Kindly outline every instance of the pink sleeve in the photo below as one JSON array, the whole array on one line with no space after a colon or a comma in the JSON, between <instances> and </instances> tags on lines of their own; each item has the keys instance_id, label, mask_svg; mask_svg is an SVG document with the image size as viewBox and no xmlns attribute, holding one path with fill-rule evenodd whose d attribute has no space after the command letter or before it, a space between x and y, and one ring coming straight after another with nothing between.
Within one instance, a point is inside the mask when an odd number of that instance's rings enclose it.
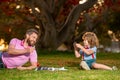
<instances>
[{"instance_id":1,"label":"pink sleeve","mask_svg":"<svg viewBox=\"0 0 120 80\"><path fill-rule=\"evenodd\" d=\"M32 54L31 52L30 55L30 62L37 62L37 53L35 49Z\"/></svg>"},{"instance_id":2,"label":"pink sleeve","mask_svg":"<svg viewBox=\"0 0 120 80\"><path fill-rule=\"evenodd\" d=\"M9 44L11 44L15 45L17 41L16 37L15 39L14 37L10 42Z\"/></svg>"}]
</instances>

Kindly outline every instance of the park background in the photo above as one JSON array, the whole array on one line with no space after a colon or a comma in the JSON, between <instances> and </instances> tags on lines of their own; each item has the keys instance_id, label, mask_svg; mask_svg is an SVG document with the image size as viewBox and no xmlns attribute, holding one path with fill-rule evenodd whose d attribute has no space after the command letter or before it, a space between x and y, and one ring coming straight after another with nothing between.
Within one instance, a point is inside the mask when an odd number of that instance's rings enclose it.
<instances>
[{"instance_id":1,"label":"park background","mask_svg":"<svg viewBox=\"0 0 120 80\"><path fill-rule=\"evenodd\" d=\"M0 0L0 51L4 51L8 49L8 45L11 39L17 37L15 38L23 39L24 34L26 30L30 28L34 28L39 31L41 35L36 46L37 51L39 56L38 59L39 63L44 66L49 66L60 67L65 66L69 70L65 72L57 72L41 71L39 72L29 71L7 70L1 70L0 68L0 77L4 80L14 80L18 79L19 80L27 80L30 78L33 80L67 80L65 79L71 80L75 79L76 80L80 79L87 80L102 80L100 79L107 80L112 80L110 79L118 80L120 79L119 74L120 76L120 72L119 70L114 72L106 71L95 71L97 70L89 71L83 71L78 69L80 59L76 59L74 55L73 48L73 42L77 42L82 43L82 38L81 38L83 34L84 33L88 31L95 32L98 37L100 42L100 46L98 48L98 62L107 64L107 65L111 66L116 65L119 69L120 67L120 14L120 0ZM5 76L10 75L7 77ZM27 65L30 63L26 64ZM86 76L89 75L91 76Z\"/></svg>"}]
</instances>

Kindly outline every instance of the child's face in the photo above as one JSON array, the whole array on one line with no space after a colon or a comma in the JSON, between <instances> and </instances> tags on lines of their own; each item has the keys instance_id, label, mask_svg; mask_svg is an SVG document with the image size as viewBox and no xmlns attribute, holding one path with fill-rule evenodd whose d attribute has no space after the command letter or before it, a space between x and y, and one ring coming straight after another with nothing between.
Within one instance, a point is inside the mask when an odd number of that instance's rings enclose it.
<instances>
[{"instance_id":1,"label":"child's face","mask_svg":"<svg viewBox=\"0 0 120 80\"><path fill-rule=\"evenodd\" d=\"M83 40L84 46L85 47L90 47L89 42L88 44L88 40Z\"/></svg>"}]
</instances>

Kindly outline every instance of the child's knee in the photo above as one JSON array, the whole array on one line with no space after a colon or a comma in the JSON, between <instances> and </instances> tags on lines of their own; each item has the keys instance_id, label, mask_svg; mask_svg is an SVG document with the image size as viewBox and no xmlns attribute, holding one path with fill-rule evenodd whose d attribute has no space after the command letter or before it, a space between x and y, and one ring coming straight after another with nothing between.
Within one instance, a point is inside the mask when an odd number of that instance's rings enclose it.
<instances>
[{"instance_id":1,"label":"child's knee","mask_svg":"<svg viewBox=\"0 0 120 80\"><path fill-rule=\"evenodd\" d=\"M95 64L94 62L92 65L93 68L96 68L97 66L96 62Z\"/></svg>"}]
</instances>

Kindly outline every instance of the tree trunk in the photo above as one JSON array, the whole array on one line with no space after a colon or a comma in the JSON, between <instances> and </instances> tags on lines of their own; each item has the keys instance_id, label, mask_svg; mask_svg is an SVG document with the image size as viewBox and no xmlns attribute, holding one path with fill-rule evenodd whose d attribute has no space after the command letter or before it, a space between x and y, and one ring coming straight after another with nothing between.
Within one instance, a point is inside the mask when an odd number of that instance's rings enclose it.
<instances>
[{"instance_id":1,"label":"tree trunk","mask_svg":"<svg viewBox=\"0 0 120 80\"><path fill-rule=\"evenodd\" d=\"M38 43L41 47L55 49L63 43L67 42L70 43L73 41L72 39L74 35L74 31L75 29L76 23L80 15L80 13L86 10L87 10L93 6L97 1L98 0L88 0L86 3L77 5L73 7L73 8L69 14L65 22L63 21L64 24L63 25L59 25L57 24L61 24L56 21L56 17L59 12L61 7L62 7L66 0L60 0L60 4L58 0L58 4L59 5L55 6L55 1L57 0L32 0L25 3L30 4L32 4L28 6L31 7L33 11L33 13L36 18L36 25L38 25L42 28L41 29L42 34L40 39ZM38 7L39 8L41 12L39 13L38 14L35 10L35 7ZM60 26L60 27L58 30L57 27Z\"/></svg>"}]
</instances>

